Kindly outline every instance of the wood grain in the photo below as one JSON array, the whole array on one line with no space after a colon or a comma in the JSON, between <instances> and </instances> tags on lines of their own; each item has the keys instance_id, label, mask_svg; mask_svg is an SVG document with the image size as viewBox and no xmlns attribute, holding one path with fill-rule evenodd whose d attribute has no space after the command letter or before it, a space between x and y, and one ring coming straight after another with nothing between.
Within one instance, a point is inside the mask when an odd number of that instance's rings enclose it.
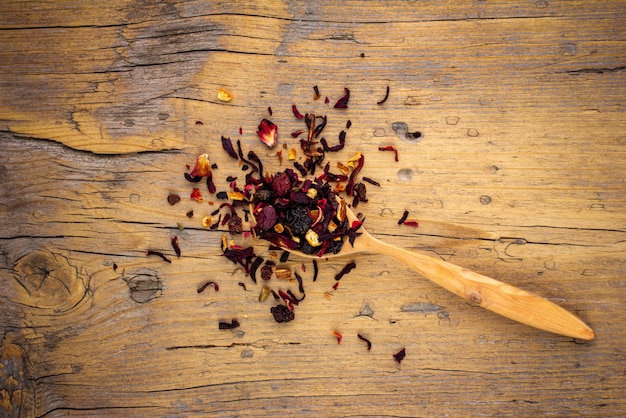
<instances>
[{"instance_id":1,"label":"wood grain","mask_svg":"<svg viewBox=\"0 0 626 418\"><path fill-rule=\"evenodd\" d=\"M285 413L318 416L535 416L620 416L626 411L625 294L626 215L624 99L626 95L626 7L623 2L330 2L155 2L118 0L99 5L88 1L0 2L0 202L0 410L3 416L274 416ZM221 135L241 139L244 149L257 149L270 173L281 168L273 151L263 149L254 132L271 105L281 144L297 146L289 133L302 127L290 111L294 102L301 111L329 115L328 141L351 121L345 149L331 159L344 161L358 150L366 155L364 174L382 183L368 188L369 202L360 205L369 231L382 240L430 254L545 297L579 316L596 331L596 340L587 343L539 331L498 316L463 301L386 256L356 256L357 267L333 291L334 277L346 261L321 261L319 279L313 284L311 262L291 257L285 265L303 275L307 294L292 323L278 325L268 312L272 301L258 302L260 288L220 254L222 231L203 228L200 221L217 207L188 199L191 187L182 175L200 152L208 152L218 165L214 175L219 191L228 188L227 175L244 175L220 147ZM403 141L391 127L396 121L424 134L420 141ZM340 112L322 102L339 98L345 86L351 89L350 108ZM260 243L237 237L266 258L279 256ZM416 229L396 224L404 209L421 224ZM232 331L218 330L219 320L239 319L241 327ZM220 102L215 94L220 86L234 93L232 102ZM195 291L206 280L217 280L220 290ZM383 144L398 147L399 161L377 148ZM172 263L144 255L147 249L163 251ZM177 235L183 254L177 259L169 243ZM172 207L166 200L169 193L179 193L183 200ZM391 356L403 347L408 354L400 365ZM313 101L313 85L319 86L323 100ZM272 279L272 287L298 287ZM357 333L373 341L370 352ZM389 101L377 105L389 85ZM340 345L332 331L343 333Z\"/></svg>"}]
</instances>

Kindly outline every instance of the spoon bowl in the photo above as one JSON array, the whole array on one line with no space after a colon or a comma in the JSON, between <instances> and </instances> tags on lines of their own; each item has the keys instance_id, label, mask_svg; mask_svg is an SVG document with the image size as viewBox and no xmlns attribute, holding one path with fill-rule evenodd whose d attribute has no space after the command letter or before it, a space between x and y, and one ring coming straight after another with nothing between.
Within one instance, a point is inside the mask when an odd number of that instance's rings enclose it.
<instances>
[{"instance_id":1,"label":"spoon bowl","mask_svg":"<svg viewBox=\"0 0 626 418\"><path fill-rule=\"evenodd\" d=\"M356 238L353 246L346 242L337 254L325 254L321 257L285 247L282 249L299 256L313 259L343 257L360 253L380 254L390 256L402 262L436 284L477 305L518 322L546 331L583 340L592 340L596 337L594 331L580 319L560 306L539 296L440 259L435 258L419 252L411 251L379 241L362 227L358 230L362 234ZM339 211L343 211L350 224L359 219L342 198L336 197L339 204Z\"/></svg>"}]
</instances>

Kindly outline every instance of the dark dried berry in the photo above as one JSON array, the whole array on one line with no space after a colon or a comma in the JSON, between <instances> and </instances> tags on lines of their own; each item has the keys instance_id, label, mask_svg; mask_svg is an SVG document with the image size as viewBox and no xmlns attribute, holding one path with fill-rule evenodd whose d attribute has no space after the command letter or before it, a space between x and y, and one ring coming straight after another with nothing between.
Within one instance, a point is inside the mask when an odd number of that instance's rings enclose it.
<instances>
[{"instance_id":1,"label":"dark dried berry","mask_svg":"<svg viewBox=\"0 0 626 418\"><path fill-rule=\"evenodd\" d=\"M172 193L168 195L167 200L170 205L174 205L180 201L181 199L179 195L174 193Z\"/></svg>"},{"instance_id":2,"label":"dark dried berry","mask_svg":"<svg viewBox=\"0 0 626 418\"><path fill-rule=\"evenodd\" d=\"M274 197L274 193L271 191L262 189L255 192L254 196L260 200L266 202L271 201Z\"/></svg>"},{"instance_id":3,"label":"dark dried berry","mask_svg":"<svg viewBox=\"0 0 626 418\"><path fill-rule=\"evenodd\" d=\"M275 175L272 180L272 187L274 192L277 196L281 197L288 193L292 189L292 184L290 176L286 172L282 172Z\"/></svg>"},{"instance_id":4,"label":"dark dried berry","mask_svg":"<svg viewBox=\"0 0 626 418\"><path fill-rule=\"evenodd\" d=\"M316 249L312 246L305 241L307 240L301 240L299 250L306 254L311 255L315 253L316 251Z\"/></svg>"},{"instance_id":5,"label":"dark dried berry","mask_svg":"<svg viewBox=\"0 0 626 418\"><path fill-rule=\"evenodd\" d=\"M312 222L311 218L309 215L309 211L305 206L297 205L286 212L285 220L294 235L303 235L311 228Z\"/></svg>"},{"instance_id":6,"label":"dark dried berry","mask_svg":"<svg viewBox=\"0 0 626 418\"><path fill-rule=\"evenodd\" d=\"M271 276L273 272L272 265L266 264L261 268L261 278L266 281L271 279Z\"/></svg>"},{"instance_id":7,"label":"dark dried berry","mask_svg":"<svg viewBox=\"0 0 626 418\"><path fill-rule=\"evenodd\" d=\"M242 219L237 214L233 213L229 219L228 221L228 225L229 231L231 235L237 235L242 233Z\"/></svg>"},{"instance_id":8,"label":"dark dried berry","mask_svg":"<svg viewBox=\"0 0 626 418\"><path fill-rule=\"evenodd\" d=\"M294 312L290 310L284 305L277 305L270 310L273 315L275 320L280 323L293 321L294 317Z\"/></svg>"}]
</instances>

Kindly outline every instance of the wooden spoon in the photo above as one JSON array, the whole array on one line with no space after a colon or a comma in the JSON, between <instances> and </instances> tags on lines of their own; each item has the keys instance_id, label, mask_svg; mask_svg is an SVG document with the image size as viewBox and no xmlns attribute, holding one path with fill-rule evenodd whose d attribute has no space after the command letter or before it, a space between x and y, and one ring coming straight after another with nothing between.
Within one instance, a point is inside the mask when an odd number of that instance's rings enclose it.
<instances>
[{"instance_id":1,"label":"wooden spoon","mask_svg":"<svg viewBox=\"0 0 626 418\"><path fill-rule=\"evenodd\" d=\"M323 258L329 258L350 255L363 252L388 255L404 263L428 279L455 294L493 312L527 325L550 332L584 340L594 340L595 332L582 321L571 313L552 302L531 293L439 259L413 251L409 251L383 242L375 238L362 227L358 231L363 233L354 242L354 247L346 242L338 254L325 254ZM358 219L342 198L337 197L340 204L339 212L344 210L350 223ZM320 258L315 255L309 255L297 250L283 249L303 257L312 258Z\"/></svg>"}]
</instances>

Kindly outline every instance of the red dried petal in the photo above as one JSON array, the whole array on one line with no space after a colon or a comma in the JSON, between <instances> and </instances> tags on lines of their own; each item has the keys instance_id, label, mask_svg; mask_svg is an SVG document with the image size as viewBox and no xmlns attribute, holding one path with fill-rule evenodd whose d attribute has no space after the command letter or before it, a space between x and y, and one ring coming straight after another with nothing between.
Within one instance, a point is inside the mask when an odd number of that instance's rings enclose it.
<instances>
[{"instance_id":1,"label":"red dried petal","mask_svg":"<svg viewBox=\"0 0 626 418\"><path fill-rule=\"evenodd\" d=\"M203 198L199 189L197 188L193 188L190 198L199 202L203 202Z\"/></svg>"},{"instance_id":2,"label":"red dried petal","mask_svg":"<svg viewBox=\"0 0 626 418\"><path fill-rule=\"evenodd\" d=\"M297 108L295 104L293 105L292 106L292 111L294 115L297 119L304 119L305 116L300 113Z\"/></svg>"},{"instance_id":3,"label":"red dried petal","mask_svg":"<svg viewBox=\"0 0 626 418\"><path fill-rule=\"evenodd\" d=\"M271 148L275 146L277 142L277 126L272 122L264 118L259 125L258 128L257 134L261 140L264 144Z\"/></svg>"},{"instance_id":4,"label":"red dried petal","mask_svg":"<svg viewBox=\"0 0 626 418\"><path fill-rule=\"evenodd\" d=\"M348 88L344 88L344 92L345 92L344 96L342 97L335 103L334 108L337 108L344 109L348 107L348 103L350 95L350 91Z\"/></svg>"},{"instance_id":5,"label":"red dried petal","mask_svg":"<svg viewBox=\"0 0 626 418\"><path fill-rule=\"evenodd\" d=\"M197 158L197 160L194 168L190 174L190 176L195 177L205 177L211 175L211 163L208 154L204 153L205 154L200 154Z\"/></svg>"}]
</instances>

